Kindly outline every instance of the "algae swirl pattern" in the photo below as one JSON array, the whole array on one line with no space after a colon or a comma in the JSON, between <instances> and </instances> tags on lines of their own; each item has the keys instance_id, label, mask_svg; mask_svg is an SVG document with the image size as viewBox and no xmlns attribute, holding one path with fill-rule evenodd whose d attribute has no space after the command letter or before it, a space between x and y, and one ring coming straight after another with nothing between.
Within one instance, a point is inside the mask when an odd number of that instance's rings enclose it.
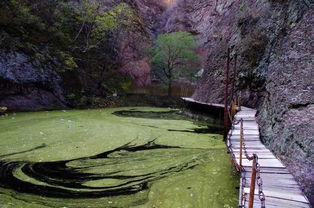
<instances>
[{"instance_id":1,"label":"algae swirl pattern","mask_svg":"<svg viewBox=\"0 0 314 208\"><path fill-rule=\"evenodd\" d=\"M173 188L177 191L186 186L181 194L187 191L199 194L196 188L205 186L200 183L208 176L215 177L220 168L211 166L217 162L222 161L221 165L225 165L228 160L220 142L220 136L210 134L203 125L181 115L176 111L164 109L122 109L58 112L38 113L18 114L12 119L4 117L0 119L0 124L20 124L31 115L33 123L26 122L24 129L13 131L9 128L0 132L0 138L18 136L16 132L21 131L25 136L33 125L39 126L39 135L29 137L34 144L24 144L25 140L19 141L20 145L5 151L0 157L0 206L9 207L163 207L173 207L175 202L166 202L171 196L163 196L155 193ZM96 145L101 147L89 150L88 142L81 142L83 136L74 132L82 130L88 135L92 134L100 139ZM65 135L61 148L63 154L68 151L67 156L59 155L55 148L57 143L48 135L49 128L54 129L54 134ZM227 195L231 197L223 202L224 205L235 204L236 188L224 183L219 189L230 188L234 189L220 193L224 199ZM106 121L112 123L117 122L115 126L110 126L113 135L119 134L116 138L110 138L104 139L103 131L106 131ZM186 175L186 179L192 177L199 184L185 185L179 185ZM223 173L225 178L235 182L236 176L230 178L229 173ZM135 130L129 132L128 137L120 135L123 131L122 127L126 127L124 131ZM203 142L208 142L212 145L205 148L200 147ZM33 146L41 140L46 140L45 143ZM69 140L75 137L76 141L67 141L67 135ZM57 123L61 120L66 127ZM192 202L178 202L187 205ZM96 129L100 130L100 134L95 134ZM44 153L49 154L46 158L42 157ZM166 182L167 186L157 187ZM69 145L76 146L72 151ZM55 122L51 128L51 119ZM193 136L197 143L193 144ZM203 179L201 171L205 171ZM200 204L195 207L204 207ZM109 142L115 144L109 146ZM228 166L220 170L226 170ZM195 178L200 175L200 179ZM92 154L95 151L99 153Z\"/></svg>"}]
</instances>

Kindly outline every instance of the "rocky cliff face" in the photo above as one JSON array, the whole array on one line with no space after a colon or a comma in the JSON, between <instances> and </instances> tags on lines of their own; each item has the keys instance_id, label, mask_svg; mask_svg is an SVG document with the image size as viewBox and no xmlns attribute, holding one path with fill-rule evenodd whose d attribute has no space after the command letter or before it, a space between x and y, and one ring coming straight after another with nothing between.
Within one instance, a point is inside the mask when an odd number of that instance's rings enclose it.
<instances>
[{"instance_id":1,"label":"rocky cliff face","mask_svg":"<svg viewBox=\"0 0 314 208\"><path fill-rule=\"evenodd\" d=\"M63 92L60 86L60 78L51 66L42 63L38 60L31 60L29 56L20 52L9 51L0 50L0 106L9 106L9 109L13 111L20 110L45 110L65 107L65 101L63 96Z\"/></svg>"},{"instance_id":2,"label":"rocky cliff face","mask_svg":"<svg viewBox=\"0 0 314 208\"><path fill-rule=\"evenodd\" d=\"M313 175L314 167L314 155L313 151L314 139L313 107L314 101L314 80L313 76L314 70L313 18L314 12L312 1L276 1L272 0L252 1L239 0L219 1L206 1L198 0L186 7L187 18L189 23L199 35L201 41L208 50L205 72L197 90L193 96L197 100L209 102L223 102L224 74L226 66L226 54L227 48L231 48L231 56L238 55L237 66L237 72L231 74L235 84L235 93L241 96L242 104L259 109L258 119L260 124L263 140L269 148L279 156L299 181L310 200L314 203ZM206 23L193 18L193 14L198 14ZM233 58L231 68L235 64ZM201 10L204 6L207 10Z\"/></svg>"},{"instance_id":3,"label":"rocky cliff face","mask_svg":"<svg viewBox=\"0 0 314 208\"><path fill-rule=\"evenodd\" d=\"M262 103L258 117L264 141L290 168L291 172L295 173L295 177L300 181L309 197L313 203L314 191L314 38L314 9L310 9L298 24L281 41L270 58L270 62L267 73L265 94L263 103Z\"/></svg>"},{"instance_id":4,"label":"rocky cliff face","mask_svg":"<svg viewBox=\"0 0 314 208\"><path fill-rule=\"evenodd\" d=\"M242 93L242 100L251 106L255 106L259 104L265 89L265 82L270 56L281 38L293 27L297 24L307 7L304 3L296 1L271 1L267 0L255 2L249 1L228 0L223 2L217 1L211 1L211 12L208 13L208 19L211 19L211 24L206 25L207 30L203 31L206 35L202 35L208 38L206 45L209 51L207 55L207 71L201 82L201 86L194 96L199 99L210 100L216 102L221 102L223 98L223 74L226 67L226 52L228 47L232 49L231 53L233 57L237 52L238 56L238 71L235 77L237 86L237 91ZM203 86L210 84L213 88L218 90L212 91L208 90ZM206 92L207 96L201 96ZM216 8L220 8L218 13Z\"/></svg>"},{"instance_id":5,"label":"rocky cliff face","mask_svg":"<svg viewBox=\"0 0 314 208\"><path fill-rule=\"evenodd\" d=\"M25 10L28 16L17 18L9 16L14 13L9 5L13 3L9 1L1 3L0 30L0 106L8 106L10 110L14 111L21 110L41 110L48 109L63 108L70 103L74 105L72 101L65 98L70 97L76 97L81 96L82 92L92 95L99 95L103 96L107 93L94 78L93 72L96 71L86 64L82 58L75 58L72 56L80 56L79 52L70 49L62 46L58 40L66 38L61 36L56 39L50 38L50 31L55 29L48 28L60 17L55 16L59 11L56 7L56 3L49 2L38 9L35 3L30 3L27 7L23 4ZM126 30L120 29L119 37L117 42L106 43L103 47L103 53L109 55L104 55L109 60L102 60L106 65L103 73L96 76L102 76L110 67L114 70L129 74L133 79L136 86L145 86L150 84L150 64L144 52L146 47L152 42L155 34L156 22L159 21L157 17L166 10L166 5L161 1L138 0L134 1L122 0L117 2L107 1L102 2L101 7L104 11L111 9L119 3L125 2L132 6L136 15L132 28ZM22 22L23 18L28 18L38 24L32 27ZM42 8L51 8L44 14L39 13ZM33 5L37 13L34 16L31 9ZM68 45L73 44L72 39L69 39ZM22 24L23 29L19 29L18 24ZM9 19L15 20L13 26ZM42 21L37 15L48 22ZM90 55L96 57L95 53ZM111 85L109 81L106 85Z\"/></svg>"}]
</instances>

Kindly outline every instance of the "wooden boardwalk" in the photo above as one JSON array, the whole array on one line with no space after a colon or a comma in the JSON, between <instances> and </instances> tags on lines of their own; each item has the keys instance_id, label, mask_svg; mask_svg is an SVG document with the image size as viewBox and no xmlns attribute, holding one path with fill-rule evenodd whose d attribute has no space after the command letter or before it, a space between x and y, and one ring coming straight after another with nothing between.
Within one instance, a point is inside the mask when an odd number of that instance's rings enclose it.
<instances>
[{"instance_id":1,"label":"wooden boardwalk","mask_svg":"<svg viewBox=\"0 0 314 208\"><path fill-rule=\"evenodd\" d=\"M190 103L194 103L204 105L211 106L215 107L224 108L224 105L222 104L211 103L207 103L199 101L197 101L192 98L186 97L182 97L182 101L183 100L186 102Z\"/></svg>"},{"instance_id":2,"label":"wooden boardwalk","mask_svg":"<svg viewBox=\"0 0 314 208\"><path fill-rule=\"evenodd\" d=\"M243 120L243 141L246 151L249 156L256 154L258 158L258 162L260 166L260 175L263 184L262 187L265 198L265 208L310 208L311 206L308 200L301 190L300 187L296 181L279 159L274 156L272 152L265 147L260 140L259 127L256 120L256 110L244 107L240 107L242 109L235 114L234 121ZM239 206L247 208L249 199L252 165L252 161L246 159L245 155L243 152L242 161L242 167L240 183L240 187ZM241 122L233 122L232 128L229 132L229 140L226 141L236 166L240 168L240 140ZM254 199L254 207L258 208L262 207L260 198L259 197L259 187L256 180ZM184 101L189 102L198 103L204 105L205 103L196 101L190 98L183 98ZM207 103L207 105L216 107L219 106L223 107L223 105L217 104Z\"/></svg>"},{"instance_id":3,"label":"wooden boardwalk","mask_svg":"<svg viewBox=\"0 0 314 208\"><path fill-rule=\"evenodd\" d=\"M255 118L256 110L244 107L241 107L241 110L235 115L235 119L238 120L243 119L243 137L247 152L251 156L254 152L258 157L258 162L260 165L260 174L263 184L263 191L265 195L265 207L270 208L309 208L310 206L309 201L302 192L298 184L281 161L274 156L272 152L265 147L260 140L259 128ZM246 171L241 173L240 190L240 205L248 208L248 203L250 188L252 161L247 160L243 154L242 165L245 170ZM240 159L240 129L241 131L240 123L232 125L233 127L229 133L231 134L230 141L232 145L231 147L236 159L237 166L240 164L239 157ZM255 193L254 207L261 208L261 202L258 196L259 190L256 184ZM245 178L245 183L242 183L243 178Z\"/></svg>"}]
</instances>

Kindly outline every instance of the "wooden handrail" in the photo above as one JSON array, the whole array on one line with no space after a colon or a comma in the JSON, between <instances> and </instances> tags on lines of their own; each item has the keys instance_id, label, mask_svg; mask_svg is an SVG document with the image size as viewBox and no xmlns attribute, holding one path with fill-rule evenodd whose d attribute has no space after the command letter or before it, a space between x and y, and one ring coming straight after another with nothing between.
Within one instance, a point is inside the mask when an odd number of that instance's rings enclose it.
<instances>
[{"instance_id":1,"label":"wooden handrail","mask_svg":"<svg viewBox=\"0 0 314 208\"><path fill-rule=\"evenodd\" d=\"M229 110L228 106L229 88L229 79L230 61L230 48L228 48L227 55L227 67L225 73L225 85L224 102L224 142L225 140L226 142L229 129Z\"/></svg>"},{"instance_id":2,"label":"wooden handrail","mask_svg":"<svg viewBox=\"0 0 314 208\"><path fill-rule=\"evenodd\" d=\"M233 119L237 111L237 106L238 108L236 101L236 99L232 101L231 110L232 119Z\"/></svg>"},{"instance_id":3,"label":"wooden handrail","mask_svg":"<svg viewBox=\"0 0 314 208\"><path fill-rule=\"evenodd\" d=\"M249 208L253 208L254 202L255 187L256 179L256 159L255 155L254 155L252 167L251 180L250 188L249 203Z\"/></svg>"},{"instance_id":4,"label":"wooden handrail","mask_svg":"<svg viewBox=\"0 0 314 208\"><path fill-rule=\"evenodd\" d=\"M240 129L241 127L240 132L240 163L239 161L240 165L240 168L242 168L242 163L243 149L243 120L241 120L240 127L241 125Z\"/></svg>"}]
</instances>

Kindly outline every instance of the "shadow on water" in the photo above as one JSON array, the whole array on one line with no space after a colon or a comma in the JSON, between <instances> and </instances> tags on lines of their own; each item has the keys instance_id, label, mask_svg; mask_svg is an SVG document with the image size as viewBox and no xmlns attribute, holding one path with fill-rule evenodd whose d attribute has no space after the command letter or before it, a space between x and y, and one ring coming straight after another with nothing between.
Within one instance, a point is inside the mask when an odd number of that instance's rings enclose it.
<instances>
[{"instance_id":1,"label":"shadow on water","mask_svg":"<svg viewBox=\"0 0 314 208\"><path fill-rule=\"evenodd\" d=\"M185 130L168 129L168 131L181 132L188 133L209 134L207 133L217 134L221 134L223 131L223 126L217 121L208 122L201 120L192 119L192 118L184 114L179 110L172 110L163 112L147 111L139 111L131 109L129 110L115 111L113 114L117 116L124 117L140 118L151 119L175 120L187 120L193 122L195 125L200 126L207 126L207 128L201 127L203 128L197 128ZM149 127L154 128L158 128L160 127L152 126L146 126Z\"/></svg>"},{"instance_id":2,"label":"shadow on water","mask_svg":"<svg viewBox=\"0 0 314 208\"><path fill-rule=\"evenodd\" d=\"M154 119L173 120L185 120L189 119L188 117L183 115L184 114L180 114L178 110L172 110L163 112L147 111L140 111L129 109L131 110L125 110L117 111L113 112L114 115L122 117L144 118L150 119Z\"/></svg>"},{"instance_id":3,"label":"shadow on water","mask_svg":"<svg viewBox=\"0 0 314 208\"><path fill-rule=\"evenodd\" d=\"M180 130L172 129L168 129L168 131L179 132L187 133L191 133L204 134L214 133L216 132L212 131L208 128L194 128L196 129L186 130ZM221 132L219 131L221 130L217 130L217 133Z\"/></svg>"}]
</instances>

